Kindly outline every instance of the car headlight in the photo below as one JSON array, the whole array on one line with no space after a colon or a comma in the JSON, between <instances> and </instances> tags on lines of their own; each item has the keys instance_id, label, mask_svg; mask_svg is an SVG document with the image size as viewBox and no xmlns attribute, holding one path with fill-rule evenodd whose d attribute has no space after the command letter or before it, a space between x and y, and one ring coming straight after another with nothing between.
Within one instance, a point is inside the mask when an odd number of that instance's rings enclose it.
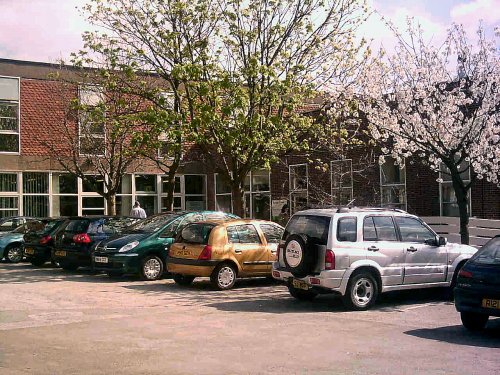
<instances>
[{"instance_id":1,"label":"car headlight","mask_svg":"<svg viewBox=\"0 0 500 375\"><path fill-rule=\"evenodd\" d=\"M139 245L139 243L138 241L134 241L134 242L129 243L125 245L119 249L119 252L125 252L129 251Z\"/></svg>"}]
</instances>

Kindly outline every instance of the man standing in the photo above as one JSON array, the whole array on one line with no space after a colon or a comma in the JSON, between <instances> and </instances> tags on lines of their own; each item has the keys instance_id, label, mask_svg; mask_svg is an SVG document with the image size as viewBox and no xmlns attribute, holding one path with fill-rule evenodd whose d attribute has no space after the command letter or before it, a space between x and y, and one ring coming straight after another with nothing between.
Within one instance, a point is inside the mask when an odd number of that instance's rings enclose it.
<instances>
[{"instance_id":1,"label":"man standing","mask_svg":"<svg viewBox=\"0 0 500 375\"><path fill-rule=\"evenodd\" d=\"M130 216L134 218L139 218L143 219L147 217L146 213L144 209L140 207L140 203L137 201L135 201L134 205L130 213Z\"/></svg>"}]
</instances>

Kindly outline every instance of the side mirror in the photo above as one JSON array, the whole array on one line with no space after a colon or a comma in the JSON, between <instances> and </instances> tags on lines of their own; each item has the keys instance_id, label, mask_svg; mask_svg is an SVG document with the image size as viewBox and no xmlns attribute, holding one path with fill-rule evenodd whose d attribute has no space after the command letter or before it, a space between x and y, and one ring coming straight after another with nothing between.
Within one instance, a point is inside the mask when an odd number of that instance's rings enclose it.
<instances>
[{"instance_id":1,"label":"side mirror","mask_svg":"<svg viewBox=\"0 0 500 375\"><path fill-rule=\"evenodd\" d=\"M447 243L447 239L445 237L439 236L438 239L438 246L445 246Z\"/></svg>"}]
</instances>

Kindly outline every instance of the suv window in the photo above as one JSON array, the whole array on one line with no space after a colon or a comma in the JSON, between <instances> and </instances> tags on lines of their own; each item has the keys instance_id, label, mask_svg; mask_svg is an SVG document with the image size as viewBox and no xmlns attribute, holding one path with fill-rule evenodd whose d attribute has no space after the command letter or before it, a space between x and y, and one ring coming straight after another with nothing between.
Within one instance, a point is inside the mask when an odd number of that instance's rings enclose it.
<instances>
[{"instance_id":1,"label":"suv window","mask_svg":"<svg viewBox=\"0 0 500 375\"><path fill-rule=\"evenodd\" d=\"M341 242L356 242L357 238L357 219L352 217L345 217L343 218L339 218L337 225L337 240Z\"/></svg>"},{"instance_id":2,"label":"suv window","mask_svg":"<svg viewBox=\"0 0 500 375\"><path fill-rule=\"evenodd\" d=\"M283 228L280 227L276 225L268 224L259 224L260 227L263 232L266 239L267 243L279 243L280 240L283 233Z\"/></svg>"},{"instance_id":3,"label":"suv window","mask_svg":"<svg viewBox=\"0 0 500 375\"><path fill-rule=\"evenodd\" d=\"M420 221L414 218L406 217L399 217L397 216L394 218L399 228L402 240L402 241L407 242L419 242L423 243L427 240L431 239L435 239L435 234L430 230Z\"/></svg>"},{"instance_id":4,"label":"suv window","mask_svg":"<svg viewBox=\"0 0 500 375\"><path fill-rule=\"evenodd\" d=\"M249 224L241 225L232 226L227 228L228 240L229 243L249 243L256 244L254 243L260 244L261 242L260 238L256 229L253 225Z\"/></svg>"},{"instance_id":5,"label":"suv window","mask_svg":"<svg viewBox=\"0 0 500 375\"><path fill-rule=\"evenodd\" d=\"M283 239L286 239L289 235L296 234L304 234L314 243L318 245L327 245L330 223L332 218L325 216L301 215L297 215L292 217L287 226L283 235Z\"/></svg>"},{"instance_id":6,"label":"suv window","mask_svg":"<svg viewBox=\"0 0 500 375\"><path fill-rule=\"evenodd\" d=\"M364 241L398 241L397 235L392 217L388 216L371 216L365 218L363 224L363 235Z\"/></svg>"}]
</instances>

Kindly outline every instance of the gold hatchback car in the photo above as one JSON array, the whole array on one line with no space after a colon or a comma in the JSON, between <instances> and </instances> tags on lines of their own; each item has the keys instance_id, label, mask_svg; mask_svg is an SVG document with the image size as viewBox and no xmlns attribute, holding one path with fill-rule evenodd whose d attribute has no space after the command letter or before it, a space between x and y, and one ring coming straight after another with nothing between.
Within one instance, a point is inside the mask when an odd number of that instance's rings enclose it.
<instances>
[{"instance_id":1,"label":"gold hatchback car","mask_svg":"<svg viewBox=\"0 0 500 375\"><path fill-rule=\"evenodd\" d=\"M240 219L223 222L200 222L187 225L179 234L175 243L171 246L167 263L167 270L173 274L174 281L181 285L190 285L195 277L210 277L212 284L218 289L223 290L232 288L237 277L271 276L272 264L276 257L277 247L283 233L284 228L277 224L269 221L245 219Z\"/></svg>"}]
</instances>

